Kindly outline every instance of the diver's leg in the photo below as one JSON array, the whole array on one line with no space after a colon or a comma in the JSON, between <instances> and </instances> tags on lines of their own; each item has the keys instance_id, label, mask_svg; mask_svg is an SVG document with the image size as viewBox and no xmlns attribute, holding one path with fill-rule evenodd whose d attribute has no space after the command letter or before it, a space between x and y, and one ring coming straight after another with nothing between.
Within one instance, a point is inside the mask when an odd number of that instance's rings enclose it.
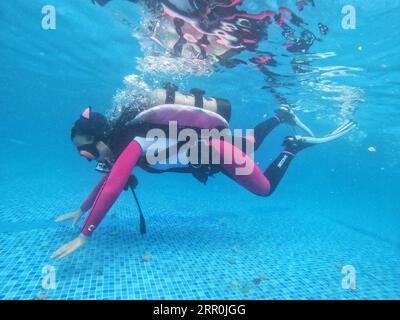
<instances>
[{"instance_id":1,"label":"diver's leg","mask_svg":"<svg viewBox=\"0 0 400 320\"><path fill-rule=\"evenodd\" d=\"M281 122L280 118L276 115L275 116L264 121L257 125L254 129L254 150L257 150L268 135L272 130L278 126Z\"/></svg>"},{"instance_id":2,"label":"diver's leg","mask_svg":"<svg viewBox=\"0 0 400 320\"><path fill-rule=\"evenodd\" d=\"M239 148L232 144L226 141L217 139L213 139L208 142L211 147L212 152L217 152L220 161L219 165L223 173L236 182L251 192L261 196L265 196L269 194L270 190L270 183L259 167L250 156L245 153Z\"/></svg>"},{"instance_id":3,"label":"diver's leg","mask_svg":"<svg viewBox=\"0 0 400 320\"><path fill-rule=\"evenodd\" d=\"M272 194L286 172L290 163L298 151L294 146L288 145L285 149L271 164L264 173L262 171L256 163L250 157L235 146L223 140L212 140L210 143L213 148L218 151L221 163L220 164L221 171L236 182L251 192L261 196L268 196ZM225 155L231 154L231 161L226 161Z\"/></svg>"},{"instance_id":4,"label":"diver's leg","mask_svg":"<svg viewBox=\"0 0 400 320\"><path fill-rule=\"evenodd\" d=\"M264 173L262 171L250 156L245 153L239 148L224 140L213 139L209 143L211 147L219 153L221 171L236 182L251 192L261 196L268 196L272 194L283 177L296 153L306 146L290 142L288 142L286 147L282 153L274 160ZM230 155L230 159L227 159L226 155Z\"/></svg>"},{"instance_id":5,"label":"diver's leg","mask_svg":"<svg viewBox=\"0 0 400 320\"><path fill-rule=\"evenodd\" d=\"M285 174L291 162L297 153L306 148L323 143L329 142L337 139L350 131L356 127L356 122L350 120L338 128L330 134L320 138L311 137L293 136L286 137L283 143L285 148L282 152L270 165L266 170L264 174L270 183L270 191L268 195L271 195L275 190Z\"/></svg>"},{"instance_id":6,"label":"diver's leg","mask_svg":"<svg viewBox=\"0 0 400 320\"><path fill-rule=\"evenodd\" d=\"M332 141L340 137L356 127L355 121L349 121L328 135L320 138L310 137L294 136L286 137L283 144L285 148L281 154L277 157L263 173L259 167L250 156L245 153L240 149L230 143L223 140L213 139L209 141L209 145L218 152L220 159L220 167L223 173L250 191L261 196L270 196L276 189L286 172L291 162L297 153L308 147L322 143ZM226 161L226 155L230 155L229 162Z\"/></svg>"},{"instance_id":7,"label":"diver's leg","mask_svg":"<svg viewBox=\"0 0 400 320\"><path fill-rule=\"evenodd\" d=\"M296 126L300 128L305 131L308 135L313 136L312 131L305 125L301 121L289 107L282 105L275 111L275 115L271 118L264 121L255 127L254 132L255 143L254 144L254 150L257 150L271 131L281 123L285 123L292 126Z\"/></svg>"},{"instance_id":8,"label":"diver's leg","mask_svg":"<svg viewBox=\"0 0 400 320\"><path fill-rule=\"evenodd\" d=\"M275 190L280 182L287 171L291 162L296 154L294 151L289 148L285 148L285 150L281 153L279 155L268 167L264 173L264 175L270 183L270 189L268 195L271 195Z\"/></svg>"}]
</instances>

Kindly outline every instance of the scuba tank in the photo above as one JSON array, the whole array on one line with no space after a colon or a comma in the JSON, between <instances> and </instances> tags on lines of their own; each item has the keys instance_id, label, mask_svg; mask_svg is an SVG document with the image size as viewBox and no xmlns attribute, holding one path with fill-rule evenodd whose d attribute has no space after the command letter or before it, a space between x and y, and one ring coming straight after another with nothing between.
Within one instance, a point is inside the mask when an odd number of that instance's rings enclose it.
<instances>
[{"instance_id":1,"label":"scuba tank","mask_svg":"<svg viewBox=\"0 0 400 320\"><path fill-rule=\"evenodd\" d=\"M231 117L231 104L228 100L220 98L212 97L208 97L204 96L205 91L195 88L190 90L190 94L187 94L177 91L178 90L177 86L171 83L167 83L162 89L156 89L151 92L149 98L150 108L156 106L166 104L175 104L203 109L216 113L223 117L228 123Z\"/></svg>"}]
</instances>

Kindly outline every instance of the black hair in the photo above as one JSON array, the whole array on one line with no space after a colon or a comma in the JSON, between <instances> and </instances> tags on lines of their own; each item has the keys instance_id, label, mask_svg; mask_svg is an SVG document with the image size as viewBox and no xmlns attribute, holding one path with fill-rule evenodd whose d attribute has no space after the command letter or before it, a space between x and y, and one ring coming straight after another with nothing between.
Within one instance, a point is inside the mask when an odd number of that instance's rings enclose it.
<instances>
[{"instance_id":1,"label":"black hair","mask_svg":"<svg viewBox=\"0 0 400 320\"><path fill-rule=\"evenodd\" d=\"M100 113L94 112L90 112L90 117L86 118L82 116L75 122L71 130L71 140L77 135L85 135L93 137L96 140L101 140L105 138L107 133L110 129L110 125L106 117Z\"/></svg>"},{"instance_id":2,"label":"black hair","mask_svg":"<svg viewBox=\"0 0 400 320\"><path fill-rule=\"evenodd\" d=\"M123 150L127 143L132 139L136 129L128 123L135 118L140 111L144 110L144 105L143 105L139 107L129 106L123 109L120 114L115 120L111 121L105 116L99 113L90 111L89 117L88 119L82 116L75 122L71 130L71 140L77 135L84 135L92 137L96 141L102 141L112 149L115 154L119 154Z\"/></svg>"}]
</instances>

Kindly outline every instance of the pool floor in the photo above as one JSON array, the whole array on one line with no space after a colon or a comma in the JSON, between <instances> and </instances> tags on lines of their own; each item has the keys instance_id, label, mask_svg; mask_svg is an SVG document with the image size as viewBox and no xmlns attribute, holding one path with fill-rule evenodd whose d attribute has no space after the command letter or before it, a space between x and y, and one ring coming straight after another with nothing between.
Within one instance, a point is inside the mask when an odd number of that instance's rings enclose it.
<instances>
[{"instance_id":1,"label":"pool floor","mask_svg":"<svg viewBox=\"0 0 400 320\"><path fill-rule=\"evenodd\" d=\"M2 191L4 198L0 208L0 299L400 299L400 245L394 241L348 224L344 219L332 219L329 213L304 205L282 206L275 200L254 200L250 206L248 201L253 195L242 194L239 198L229 191L217 201L218 196L211 197L208 202L198 194L196 182L188 182L188 188L184 190L172 186L184 201L171 201L174 189L165 193L158 191L146 194L138 189L147 222L148 233L142 237L139 232L138 214L129 193L123 194L89 242L80 250L61 261L54 261L49 258L58 247L75 237L79 230L72 230L69 223L57 224L51 221L57 216L75 209L72 204L79 203L85 196L73 190L89 190L84 177L79 181L65 178L61 183L57 175L63 172L39 177L33 174L29 177L10 179ZM355 289L342 288L342 267L352 265L356 271ZM45 266L55 267L55 289L43 289ZM207 188L218 190L219 184L212 180ZM49 193L47 185L57 186ZM159 185L160 191L166 185ZM90 178L91 185L96 181Z\"/></svg>"}]
</instances>

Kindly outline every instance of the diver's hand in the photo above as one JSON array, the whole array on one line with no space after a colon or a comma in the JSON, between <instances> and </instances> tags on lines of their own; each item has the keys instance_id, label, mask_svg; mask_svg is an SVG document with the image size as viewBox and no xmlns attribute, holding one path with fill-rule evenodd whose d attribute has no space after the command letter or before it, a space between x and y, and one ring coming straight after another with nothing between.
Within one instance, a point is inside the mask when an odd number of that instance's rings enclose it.
<instances>
[{"instance_id":1,"label":"diver's hand","mask_svg":"<svg viewBox=\"0 0 400 320\"><path fill-rule=\"evenodd\" d=\"M68 220L72 220L72 227L75 228L76 224L79 220L83 213L84 212L80 209L70 213L65 214L55 219L55 222L60 222Z\"/></svg>"},{"instance_id":2,"label":"diver's hand","mask_svg":"<svg viewBox=\"0 0 400 320\"><path fill-rule=\"evenodd\" d=\"M61 259L67 256L82 246L86 243L87 237L83 234L81 233L78 237L64 245L54 252L51 257L53 259Z\"/></svg>"}]
</instances>

